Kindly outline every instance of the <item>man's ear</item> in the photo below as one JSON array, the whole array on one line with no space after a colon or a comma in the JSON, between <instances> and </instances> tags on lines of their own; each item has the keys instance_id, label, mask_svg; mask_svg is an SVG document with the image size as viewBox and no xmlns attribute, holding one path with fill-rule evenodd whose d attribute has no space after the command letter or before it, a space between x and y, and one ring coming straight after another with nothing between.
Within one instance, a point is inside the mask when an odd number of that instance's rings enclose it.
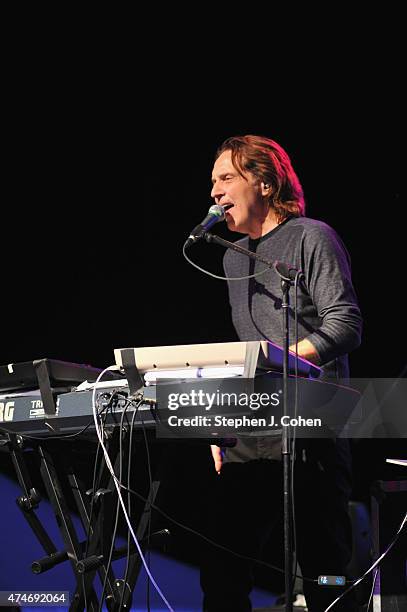
<instances>
[{"instance_id":1,"label":"man's ear","mask_svg":"<svg viewBox=\"0 0 407 612\"><path fill-rule=\"evenodd\" d=\"M267 196L270 195L271 191L271 186L267 183L261 182L261 192L263 196Z\"/></svg>"}]
</instances>

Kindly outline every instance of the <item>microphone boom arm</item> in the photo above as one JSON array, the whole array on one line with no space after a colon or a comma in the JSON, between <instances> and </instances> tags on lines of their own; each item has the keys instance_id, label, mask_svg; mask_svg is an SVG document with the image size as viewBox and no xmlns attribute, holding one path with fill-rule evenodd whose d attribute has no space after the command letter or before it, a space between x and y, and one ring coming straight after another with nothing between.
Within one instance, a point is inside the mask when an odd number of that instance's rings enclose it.
<instances>
[{"instance_id":1,"label":"microphone boom arm","mask_svg":"<svg viewBox=\"0 0 407 612\"><path fill-rule=\"evenodd\" d=\"M209 243L213 242L247 256L250 258L261 262L271 269L274 269L281 278L283 280L291 283L299 272L302 276L302 272L292 266L280 261L271 261L254 252L248 250L232 242L226 240L216 235L203 231L204 232L200 235Z\"/></svg>"}]
</instances>

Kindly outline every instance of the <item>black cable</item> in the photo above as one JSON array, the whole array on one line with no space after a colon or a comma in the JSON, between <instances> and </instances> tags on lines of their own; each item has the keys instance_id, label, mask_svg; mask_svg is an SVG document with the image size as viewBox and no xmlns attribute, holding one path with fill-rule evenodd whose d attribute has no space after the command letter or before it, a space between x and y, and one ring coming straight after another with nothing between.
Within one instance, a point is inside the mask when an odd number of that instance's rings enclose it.
<instances>
[{"instance_id":1,"label":"black cable","mask_svg":"<svg viewBox=\"0 0 407 612\"><path fill-rule=\"evenodd\" d=\"M86 534L85 559L88 554L88 550L90 542L90 535L91 523L93 516L95 493L99 485L96 483L98 462L99 458L99 454L101 449L100 441L98 440L95 457L92 482L92 495L89 516L89 520ZM106 421L107 415L107 411L104 416ZM100 479L100 473L99 476Z\"/></svg>"},{"instance_id":2,"label":"black cable","mask_svg":"<svg viewBox=\"0 0 407 612\"><path fill-rule=\"evenodd\" d=\"M92 494L91 503L86 531L86 542L85 547L84 558L87 558L88 554L88 549L90 541L91 522L92 518L94 503L94 496L96 483L97 467L100 448L100 441L97 446L96 451L94 465L92 483ZM86 575L82 574L82 587L84 592L85 610L89 609L88 608L86 595L85 584L85 576Z\"/></svg>"},{"instance_id":3,"label":"black cable","mask_svg":"<svg viewBox=\"0 0 407 612\"><path fill-rule=\"evenodd\" d=\"M151 503L151 507L168 520L177 526L192 534L197 536L211 545L219 549L234 555L235 556L244 560L254 562L284 574L285 570L256 558L249 557L236 552L212 540L201 533L176 520L170 516L155 504ZM120 484L121 487L130 493L134 495L144 502L148 501L144 496L133 489L123 486L125 485ZM296 576L301 577L308 582L317 583L316 579L307 578L302 576Z\"/></svg>"},{"instance_id":4,"label":"black cable","mask_svg":"<svg viewBox=\"0 0 407 612\"><path fill-rule=\"evenodd\" d=\"M284 574L285 570L256 558L246 556L236 552L212 540L201 533L174 519L161 509L155 504L151 502L151 507L158 512L165 518L174 524L188 532L193 534L215 547L244 560L254 562L258 564L277 571ZM399 537L405 522L407 521L407 514L403 519L403 520L396 534L386 550L379 562L377 561L358 579L346 582L351 585L341 596L341 597L347 593L366 577L374 568L380 564L383 559L394 545ZM133 489L128 488L121 484L120 486L143 501L148 501L145 497ZM318 583L319 580L297 575L304 581L312 583Z\"/></svg>"},{"instance_id":5,"label":"black cable","mask_svg":"<svg viewBox=\"0 0 407 612\"><path fill-rule=\"evenodd\" d=\"M115 521L107 563L105 567L105 577L104 579L98 612L101 612L108 578L108 574L111 566L118 526L120 511L120 500L118 496L116 506L116 512ZM124 407L121 416L119 428L119 482L121 483L122 478L123 460L122 446L123 438L123 425L126 412L131 402L127 401Z\"/></svg>"},{"instance_id":6,"label":"black cable","mask_svg":"<svg viewBox=\"0 0 407 612\"><path fill-rule=\"evenodd\" d=\"M91 524L93 516L95 493L98 486L96 482L97 474L97 470L99 455L101 448L100 441L98 440L96 451L93 471L92 486L92 492L91 503L89 512L88 523L86 531L86 543L85 547L84 558L87 558L88 554L88 550L90 542L90 538ZM85 589L84 574L82 576L82 581L84 593L85 606L85 610L88 609ZM104 424L107 418L107 411L105 411L104 416Z\"/></svg>"},{"instance_id":7,"label":"black cable","mask_svg":"<svg viewBox=\"0 0 407 612\"><path fill-rule=\"evenodd\" d=\"M147 465L149 480L149 490L151 496L153 482L152 478L151 461L149 448L144 421L142 418L142 427L145 444L147 460ZM149 504L148 511L149 516L148 521L147 546L147 558L146 562L150 570L150 551L149 544L150 546L151 526L151 521L152 509L151 504ZM150 579L147 574L147 611L150 612Z\"/></svg>"},{"instance_id":8,"label":"black cable","mask_svg":"<svg viewBox=\"0 0 407 612\"><path fill-rule=\"evenodd\" d=\"M92 494L88 526L86 533L86 537L85 558L87 557L90 540L90 532L91 522L93 517L94 503L96 490L98 489L101 475L100 472L98 483L96 483L97 473L97 467L101 445L98 437L93 473L92 484ZM103 415L103 420L101 426L102 436L104 433L104 429L107 419L109 413L108 411L111 407L115 392L114 391L109 399L108 404L104 406L102 411L101 409L97 416Z\"/></svg>"},{"instance_id":9,"label":"black cable","mask_svg":"<svg viewBox=\"0 0 407 612\"><path fill-rule=\"evenodd\" d=\"M138 402L133 411L130 427L129 442L128 463L127 480L128 488L130 488L131 476L132 447L134 426L134 422L140 406L142 402ZM127 583L130 565L130 556L131 534L129 529L127 529L127 549L126 564L124 578L123 588L122 592L119 606L119 610L121 610L123 606L125 591L127 587ZM128 490L127 495L127 508L128 512L129 520L131 519L131 494Z\"/></svg>"}]
</instances>

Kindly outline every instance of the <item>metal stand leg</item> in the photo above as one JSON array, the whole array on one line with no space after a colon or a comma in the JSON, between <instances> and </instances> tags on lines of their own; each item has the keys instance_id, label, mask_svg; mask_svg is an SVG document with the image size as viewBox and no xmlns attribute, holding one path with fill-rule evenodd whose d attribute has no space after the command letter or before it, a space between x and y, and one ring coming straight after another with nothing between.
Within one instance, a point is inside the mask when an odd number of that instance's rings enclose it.
<instances>
[{"instance_id":1,"label":"metal stand leg","mask_svg":"<svg viewBox=\"0 0 407 612\"><path fill-rule=\"evenodd\" d=\"M42 573L69 559L76 582L76 588L70 607L71 612L84 610L97 611L104 602L100 602L93 584L97 572L102 584L106 583L106 603L108 610L131 609L133 591L141 568L141 560L135 545L130 545L130 553L126 545L112 551L112 561L130 555L127 573L123 579L116 579L111 566L107 567L110 550L117 499L117 494L112 476L103 462L99 470L98 490L89 492L94 496L92 517L90 513L90 500L85 488L75 472L73 458L69 448L65 446L62 454L60 446L56 447L46 441L33 448L40 460L40 472L65 545L65 550L58 551L35 512L41 498L32 485L26 462L22 439L18 436L10 434L8 446L23 494L17 501L20 508L47 555L33 562L32 569L34 573ZM151 504L154 504L160 484L158 476L151 484L147 499L138 522L136 533L138 542L145 548L146 542L145 535L148 525ZM89 534L88 540L80 543L62 485L61 478L68 483L73 495L85 533ZM115 427L112 431L107 444L116 475L119 473L119 428ZM169 461L166 452L160 463L160 476L163 469L167 469Z\"/></svg>"}]
</instances>

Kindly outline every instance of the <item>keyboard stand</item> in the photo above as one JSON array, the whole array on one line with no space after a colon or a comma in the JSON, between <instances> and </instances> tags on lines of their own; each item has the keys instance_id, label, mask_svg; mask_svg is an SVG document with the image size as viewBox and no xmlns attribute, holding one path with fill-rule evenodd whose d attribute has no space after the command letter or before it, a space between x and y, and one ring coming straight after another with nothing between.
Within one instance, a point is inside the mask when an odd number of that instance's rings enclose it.
<instances>
[{"instance_id":1,"label":"keyboard stand","mask_svg":"<svg viewBox=\"0 0 407 612\"><path fill-rule=\"evenodd\" d=\"M17 477L23 493L16 501L47 556L32 562L32 571L38 575L69 559L76 583L75 592L71 600L69 611L89 610L95 612L99 609L101 595L97 594L94 582L97 573L102 586L105 582L105 602L108 610L131 609L133 591L141 568L141 560L134 543L130 544L130 554L127 575L117 580L111 565L107 568L116 513L117 493L112 477L102 459L99 470L97 491L86 490L75 470L75 457L70 446L64 446L61 453L61 440L47 439L28 443L16 434L9 434L6 446L11 455ZM40 475L46 489L65 547L59 551L35 512L42 498L33 486L26 462L28 448L36 454L40 462ZM160 479L154 478L135 531L142 550L147 544L145 536L149 521L149 513L160 486ZM119 474L119 439L120 427L107 425L104 430L109 432L106 444L115 473ZM67 484L73 496L76 508L85 534L89 534L88 539L81 542L72 519L72 512L68 504L63 483ZM113 549L112 561L128 556L128 546ZM122 443L122 451L126 457L129 427ZM164 456L163 466L168 466L168 460ZM123 490L123 499L127 501L127 492ZM127 483L125 468L123 481ZM119 603L123 597L122 608ZM136 439L132 442L136 448ZM133 509L136 503L132 501Z\"/></svg>"}]
</instances>

